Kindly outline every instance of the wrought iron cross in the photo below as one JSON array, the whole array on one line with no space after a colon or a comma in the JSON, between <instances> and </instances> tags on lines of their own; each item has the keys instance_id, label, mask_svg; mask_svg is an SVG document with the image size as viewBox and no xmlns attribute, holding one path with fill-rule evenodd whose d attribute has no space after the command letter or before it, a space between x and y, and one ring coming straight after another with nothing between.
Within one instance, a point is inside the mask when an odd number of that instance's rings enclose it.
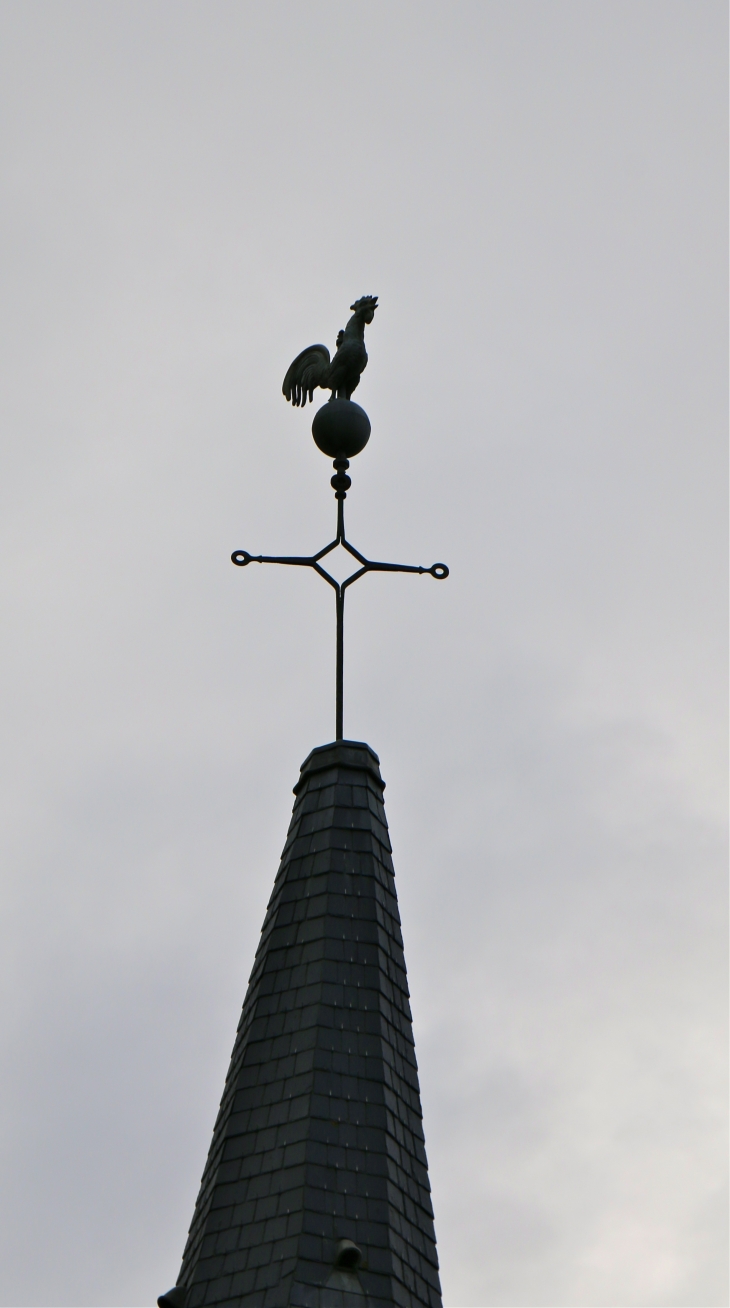
<instances>
[{"instance_id":1,"label":"wrought iron cross","mask_svg":"<svg viewBox=\"0 0 730 1308\"><path fill-rule=\"evenodd\" d=\"M344 616L345 593L347 588L368 572L404 572L422 574L428 573L437 579L445 579L449 574L449 568L444 563L435 563L430 567L382 562L368 560L346 539L344 520L344 499L352 481L346 472L350 462L346 459L338 459L333 462L338 472L331 479L337 501L337 533L335 539L311 557L289 556L254 556L244 550L235 551L231 557L234 564L242 568L253 562L311 567L334 588L336 596L336 740L343 739ZM337 582L319 562L340 545L360 564L359 568L341 583Z\"/></svg>"},{"instance_id":2,"label":"wrought iron cross","mask_svg":"<svg viewBox=\"0 0 730 1308\"><path fill-rule=\"evenodd\" d=\"M331 362L328 349L321 345L309 347L294 360L284 379L283 393L295 406L303 405L318 385L332 390L331 399L316 414L311 428L316 445L333 460L335 474L331 479L337 502L337 533L334 540L311 557L252 555L244 550L234 551L230 558L236 566L245 567L252 562L311 567L334 588L336 596L336 740L343 740L344 605L346 589L369 571L429 574L440 581L449 576L449 568L441 562L428 567L369 561L345 538L344 501L352 480L347 474L350 458L362 451L370 436L370 422L364 410L349 399L368 360L364 345L364 326L372 321L378 297L366 296L350 307L355 311L346 328L338 334L336 354ZM361 566L340 584L321 566L321 560L341 545Z\"/></svg>"}]
</instances>

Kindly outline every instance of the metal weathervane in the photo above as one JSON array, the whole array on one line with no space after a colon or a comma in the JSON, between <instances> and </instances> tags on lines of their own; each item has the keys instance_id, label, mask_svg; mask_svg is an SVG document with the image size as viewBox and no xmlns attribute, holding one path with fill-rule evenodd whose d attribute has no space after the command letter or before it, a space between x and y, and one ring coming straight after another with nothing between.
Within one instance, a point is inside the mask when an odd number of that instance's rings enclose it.
<instances>
[{"instance_id":1,"label":"metal weathervane","mask_svg":"<svg viewBox=\"0 0 730 1308\"><path fill-rule=\"evenodd\" d=\"M350 459L363 450L370 437L371 428L367 413L350 398L368 361L364 340L365 325L372 323L377 303L377 296L364 296L351 305L353 315L337 336L335 356L331 359L327 347L321 344L310 346L299 354L288 369L282 388L285 398L297 407L312 401L314 388L331 389L330 401L315 413L311 432L319 449L334 461L335 475L330 479L337 502L336 538L311 557L253 555L244 550L236 550L230 558L236 566L244 567L251 563L269 563L312 568L334 588L336 596L336 740L343 740L344 604L346 589L368 572L404 572L430 575L441 581L449 575L449 568L441 562L428 567L369 561L345 538L344 501L352 480L347 474ZM320 562L340 545L361 565L341 583L336 582Z\"/></svg>"}]
</instances>

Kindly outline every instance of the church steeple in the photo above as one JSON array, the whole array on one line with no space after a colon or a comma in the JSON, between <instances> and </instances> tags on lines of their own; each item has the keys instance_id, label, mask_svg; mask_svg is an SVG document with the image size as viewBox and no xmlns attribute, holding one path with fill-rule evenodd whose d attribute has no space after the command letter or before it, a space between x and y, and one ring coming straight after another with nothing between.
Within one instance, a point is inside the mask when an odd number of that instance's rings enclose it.
<instances>
[{"instance_id":1,"label":"church steeple","mask_svg":"<svg viewBox=\"0 0 730 1308\"><path fill-rule=\"evenodd\" d=\"M392 861L378 757L365 743L342 741L313 750L302 766L290 828L267 911L176 1289L157 1301L166 1307L291 1308L440 1308L441 1298L409 998Z\"/></svg>"},{"instance_id":2,"label":"church steeple","mask_svg":"<svg viewBox=\"0 0 730 1308\"><path fill-rule=\"evenodd\" d=\"M441 1297L403 947L378 757L366 744L343 740L344 601L347 588L368 572L412 573L444 580L450 571L443 562L427 567L370 561L346 539L344 519L349 460L363 450L371 434L368 415L349 398L368 360L362 342L364 323L372 321L378 297L366 296L351 306L356 314L338 338L335 360L323 345L312 346L295 359L284 382L284 395L298 406L319 384L332 388L332 399L316 413L311 429L316 445L335 462L336 538L312 556L253 556L243 549L232 553L233 564L268 563L314 568L336 593L336 741L313 751L302 766L290 829L266 916L177 1285L157 1302L166 1308L440 1308ZM339 545L353 558L354 573L339 584L322 564Z\"/></svg>"}]
</instances>

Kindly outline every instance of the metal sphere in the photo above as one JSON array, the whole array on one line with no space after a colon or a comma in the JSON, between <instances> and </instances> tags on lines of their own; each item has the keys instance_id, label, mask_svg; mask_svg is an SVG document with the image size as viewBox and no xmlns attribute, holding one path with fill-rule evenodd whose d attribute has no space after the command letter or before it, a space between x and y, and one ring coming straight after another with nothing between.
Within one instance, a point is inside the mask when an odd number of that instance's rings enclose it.
<instances>
[{"instance_id":1,"label":"metal sphere","mask_svg":"<svg viewBox=\"0 0 730 1308\"><path fill-rule=\"evenodd\" d=\"M330 458L352 458L363 450L369 439L371 430L370 421L365 411L353 401L344 399L334 399L323 405L316 413L312 425L312 434L317 447Z\"/></svg>"}]
</instances>

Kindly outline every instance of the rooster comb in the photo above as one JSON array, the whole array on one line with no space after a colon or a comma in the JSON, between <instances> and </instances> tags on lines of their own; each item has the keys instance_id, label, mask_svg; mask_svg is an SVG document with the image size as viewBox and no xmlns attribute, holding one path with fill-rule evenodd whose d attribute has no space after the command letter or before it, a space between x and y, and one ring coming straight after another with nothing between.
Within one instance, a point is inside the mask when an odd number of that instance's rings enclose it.
<instances>
[{"instance_id":1,"label":"rooster comb","mask_svg":"<svg viewBox=\"0 0 730 1308\"><path fill-rule=\"evenodd\" d=\"M378 296L367 295L369 296L364 296L357 300L350 307L351 310L356 312L358 309L372 308L374 311L377 307Z\"/></svg>"}]
</instances>

